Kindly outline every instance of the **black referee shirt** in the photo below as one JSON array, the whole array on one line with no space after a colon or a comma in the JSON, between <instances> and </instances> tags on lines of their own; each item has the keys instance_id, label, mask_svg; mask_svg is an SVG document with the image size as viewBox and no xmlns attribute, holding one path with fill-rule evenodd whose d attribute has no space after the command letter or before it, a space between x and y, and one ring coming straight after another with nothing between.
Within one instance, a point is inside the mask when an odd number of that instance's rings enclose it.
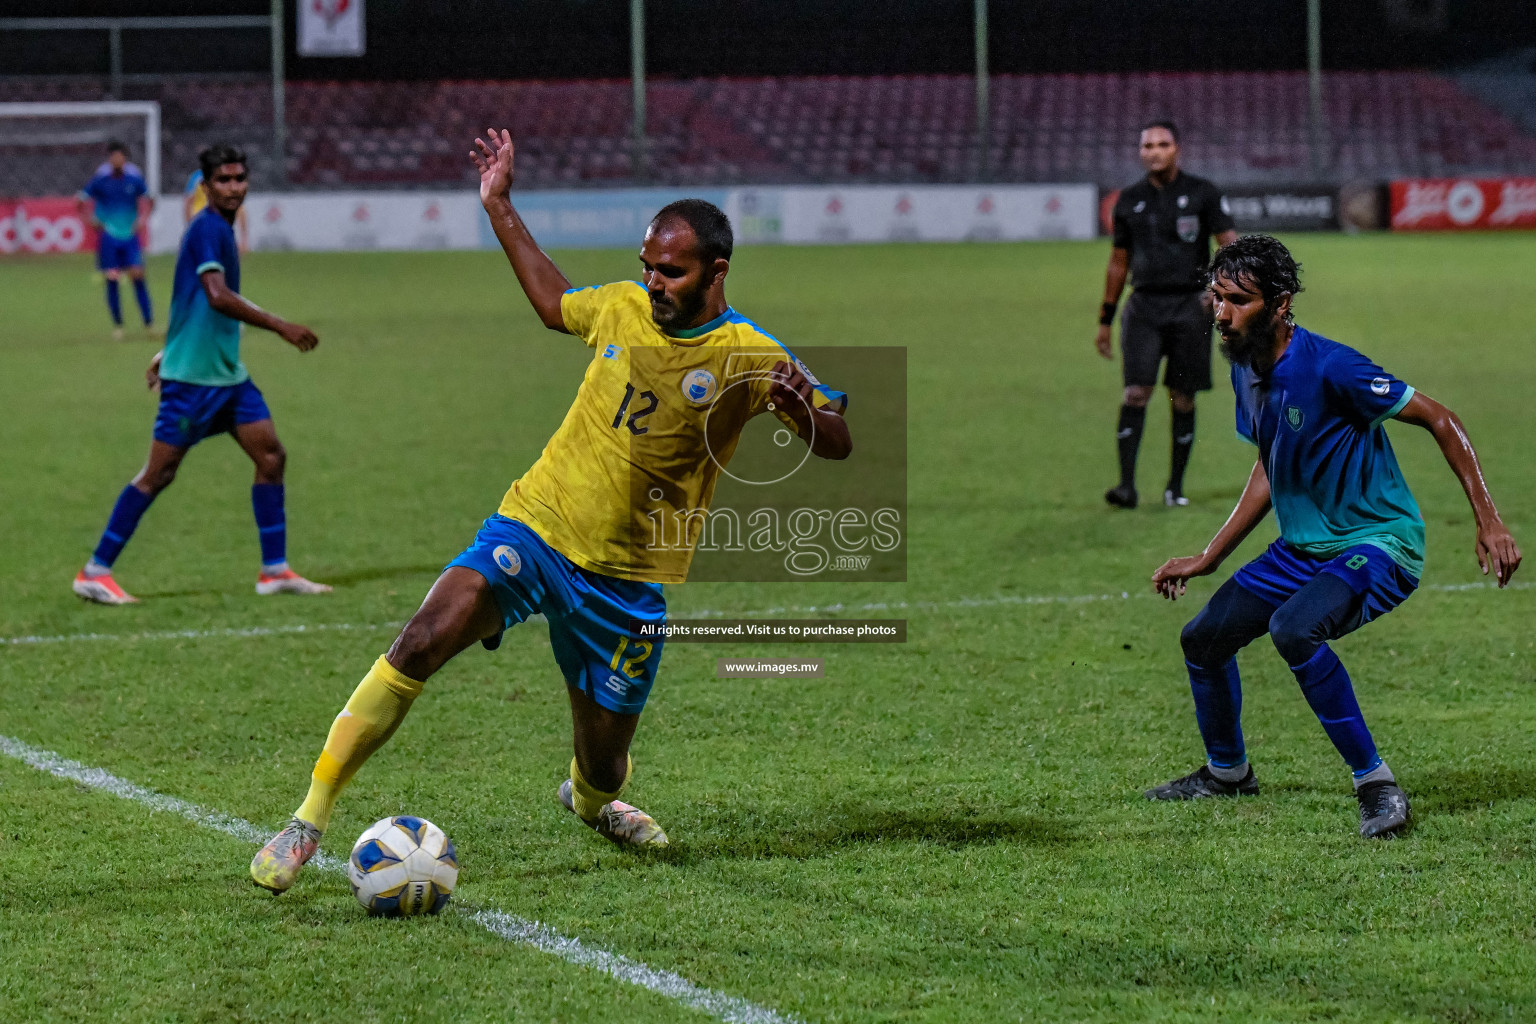
<instances>
[{"instance_id":1,"label":"black referee shirt","mask_svg":"<svg viewBox=\"0 0 1536 1024\"><path fill-rule=\"evenodd\" d=\"M1132 286L1138 291L1166 294L1204 290L1212 236L1235 228L1227 201L1211 181L1181 172L1167 186L1158 189L1147 176L1121 192L1113 211L1113 246L1129 251Z\"/></svg>"}]
</instances>

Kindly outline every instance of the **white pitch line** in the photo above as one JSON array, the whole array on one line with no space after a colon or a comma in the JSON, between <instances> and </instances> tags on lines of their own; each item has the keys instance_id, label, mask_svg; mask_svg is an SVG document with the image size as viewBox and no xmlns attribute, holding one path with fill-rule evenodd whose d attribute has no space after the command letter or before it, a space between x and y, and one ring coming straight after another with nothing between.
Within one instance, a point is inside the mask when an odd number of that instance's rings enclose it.
<instances>
[{"instance_id":1,"label":"white pitch line","mask_svg":"<svg viewBox=\"0 0 1536 1024\"><path fill-rule=\"evenodd\" d=\"M186 801L145 788L115 776L102 769L90 767L53 752L33 747L9 736L0 735L0 752L45 773L148 806L153 810L174 814L200 825L249 842L264 843L268 837L254 825L242 819L205 809ZM346 863L320 852L314 862L326 870L342 870Z\"/></svg>"},{"instance_id":2,"label":"white pitch line","mask_svg":"<svg viewBox=\"0 0 1536 1024\"><path fill-rule=\"evenodd\" d=\"M269 627L252 627L197 630L153 631L126 634L88 633L53 635L33 635L0 638L0 643L10 646L106 641L159 640L259 637L322 632L351 631L369 631L399 627L402 623L365 624L298 624Z\"/></svg>"},{"instance_id":3,"label":"white pitch line","mask_svg":"<svg viewBox=\"0 0 1536 1024\"><path fill-rule=\"evenodd\" d=\"M621 981L651 990L682 1004L733 1024L800 1024L799 1018L785 1015L742 999L699 986L673 972L656 969L622 955L585 945L578 939L567 937L540 923L495 910L468 911L472 920L504 939L524 943L574 964L602 971Z\"/></svg>"},{"instance_id":4,"label":"white pitch line","mask_svg":"<svg viewBox=\"0 0 1536 1024\"><path fill-rule=\"evenodd\" d=\"M1433 584L1422 586L1418 589L1438 592L1456 593L1480 590L1500 589L1495 582L1483 581L1476 581L1462 584ZM1507 584L1503 589L1514 590L1528 589L1536 584L1531 581L1514 581Z\"/></svg>"},{"instance_id":5,"label":"white pitch line","mask_svg":"<svg viewBox=\"0 0 1536 1024\"><path fill-rule=\"evenodd\" d=\"M1087 603L1126 600L1151 596L1141 593L1120 592L1088 595L999 595L987 598L963 598L941 602L925 601L871 602L850 604L839 602L822 605L789 605L747 610L669 610L669 616L677 618L702 618L743 617L792 613L816 613L960 609L981 607Z\"/></svg>"},{"instance_id":6,"label":"white pitch line","mask_svg":"<svg viewBox=\"0 0 1536 1024\"><path fill-rule=\"evenodd\" d=\"M791 605L745 611L713 610L680 611L669 610L670 616L678 618L741 617L790 613L822 613L868 611L937 610L1005 606L1020 606L1062 604L1079 604L1150 598L1157 596L1148 589L1128 592L1077 595L1000 595L984 598L963 598L940 602L925 601L875 602L856 604L835 603L803 606ZM1456 593L1497 588L1495 583L1478 581L1464 584L1428 584L1417 589L1428 591ZM1523 581L1509 583L1505 589L1526 589L1536 584Z\"/></svg>"},{"instance_id":7,"label":"white pitch line","mask_svg":"<svg viewBox=\"0 0 1536 1024\"><path fill-rule=\"evenodd\" d=\"M672 618L704 618L747 617L768 615L858 612L929 611L1010 606L1066 605L1146 599L1156 596L1149 591L1075 595L998 595L980 598L962 598L946 601L913 601L850 603L837 602L821 605L789 605L743 610L697 609L670 609ZM31 646L83 642L239 638L296 635L311 633L392 630L400 628L403 622L369 624L325 623L276 626L125 633L88 633L0 637L0 646ZM1457 593L1496 589L1496 584L1484 580L1459 584L1427 584L1417 589L1428 592ZM1534 582L1520 581L1509 583L1505 589L1522 590L1536 586Z\"/></svg>"},{"instance_id":8,"label":"white pitch line","mask_svg":"<svg viewBox=\"0 0 1536 1024\"><path fill-rule=\"evenodd\" d=\"M803 1024L799 1018L783 1014L738 997L696 985L685 977L582 942L539 922L501 911L449 904L472 921L501 939L527 945L577 966L596 969L624 983L636 985L731 1024ZM0 733L0 752L47 774L162 811L253 844L263 844L269 835L247 821L151 790L95 768ZM344 873L347 861L318 851L311 863L326 872Z\"/></svg>"}]
</instances>

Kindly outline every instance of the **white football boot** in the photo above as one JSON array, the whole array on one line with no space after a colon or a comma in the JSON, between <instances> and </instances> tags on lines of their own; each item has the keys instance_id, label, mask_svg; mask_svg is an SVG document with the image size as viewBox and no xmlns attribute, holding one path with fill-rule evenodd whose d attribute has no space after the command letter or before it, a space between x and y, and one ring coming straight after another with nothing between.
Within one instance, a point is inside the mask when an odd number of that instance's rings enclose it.
<instances>
[{"instance_id":1,"label":"white football boot","mask_svg":"<svg viewBox=\"0 0 1536 1024\"><path fill-rule=\"evenodd\" d=\"M259 576L256 585L256 594L264 596L285 593L311 595L330 593L333 587L306 579L289 568L285 568L278 573L270 574L264 571Z\"/></svg>"},{"instance_id":2,"label":"white football boot","mask_svg":"<svg viewBox=\"0 0 1536 1024\"><path fill-rule=\"evenodd\" d=\"M82 569L72 583L72 591L82 599L106 605L122 605L138 603L138 599L124 591L115 581L110 572L97 575L89 575Z\"/></svg>"},{"instance_id":3,"label":"white football boot","mask_svg":"<svg viewBox=\"0 0 1536 1024\"><path fill-rule=\"evenodd\" d=\"M316 853L323 833L309 822L295 817L257 853L251 863L250 870L253 883L274 893L283 893L293 885L301 869Z\"/></svg>"},{"instance_id":4,"label":"white football boot","mask_svg":"<svg viewBox=\"0 0 1536 1024\"><path fill-rule=\"evenodd\" d=\"M601 806L597 819L593 821L581 820L601 835L618 845L627 845L640 847L659 848L668 846L668 838L658 824L645 812L623 801L615 800ZM573 782L569 778L560 785L557 795L562 805L575 814L572 792Z\"/></svg>"}]
</instances>

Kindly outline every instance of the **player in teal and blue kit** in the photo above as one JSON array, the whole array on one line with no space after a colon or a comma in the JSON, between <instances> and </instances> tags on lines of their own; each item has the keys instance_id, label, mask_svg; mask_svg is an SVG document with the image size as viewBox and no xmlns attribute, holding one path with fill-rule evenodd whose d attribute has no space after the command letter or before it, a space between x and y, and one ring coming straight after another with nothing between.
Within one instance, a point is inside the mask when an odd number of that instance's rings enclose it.
<instances>
[{"instance_id":1,"label":"player in teal and blue kit","mask_svg":"<svg viewBox=\"0 0 1536 1024\"><path fill-rule=\"evenodd\" d=\"M256 586L258 594L327 592L332 588L304 579L287 566L283 475L286 456L261 393L251 381L238 353L242 321L274 332L304 353L319 343L310 328L284 321L241 297L239 255L232 226L247 191L246 156L230 146L212 146L199 154L209 206L186 229L176 268L166 347L154 357L147 374L150 388L160 388L160 400L148 462L119 497L92 558L75 578L72 590L82 598L106 604L127 604L136 601L113 580L112 566L155 496L172 482L187 451L204 438L229 431L256 466L251 498L260 540L262 566Z\"/></svg>"},{"instance_id":2,"label":"player in teal and blue kit","mask_svg":"<svg viewBox=\"0 0 1536 1024\"><path fill-rule=\"evenodd\" d=\"M183 201L184 223L189 226L196 216L207 207L207 193L203 186L203 174L200 168L193 171L189 176L183 190ZM246 208L243 206L238 210L234 224L239 252L243 254L249 250L249 229L247 221Z\"/></svg>"},{"instance_id":3,"label":"player in teal and blue kit","mask_svg":"<svg viewBox=\"0 0 1536 1024\"><path fill-rule=\"evenodd\" d=\"M91 203L89 217L98 229L97 265L105 279L107 305L115 325L114 336L121 338L122 318L118 281L125 270L132 280L143 323L147 329L152 325L152 306L144 274L144 261L138 235L154 205L140 169L128 161L128 150L121 142L109 142L107 161L100 166L77 199L82 215L86 215L86 204Z\"/></svg>"},{"instance_id":4,"label":"player in teal and blue kit","mask_svg":"<svg viewBox=\"0 0 1536 1024\"><path fill-rule=\"evenodd\" d=\"M1390 418L1423 427L1433 435L1471 502L1477 527L1476 552L1480 566L1504 587L1520 564L1521 552L1501 520L1485 484L1475 452L1456 414L1389 374L1358 352L1293 324L1292 301L1300 290L1299 267L1284 246L1273 238L1255 234L1219 249L1210 268L1216 318L1237 399L1237 432L1260 452L1238 506L1202 554L1167 561L1152 577L1157 591L1172 600L1184 593L1188 578L1212 573L1274 507L1281 537L1224 583L1180 635L1208 762L1196 771L1146 792L1147 798L1166 800L1257 794L1258 786L1246 754L1240 723L1241 691L1235 654L1266 632L1285 659L1328 736L1353 772L1362 836L1390 836L1408 825L1409 801L1375 747L1343 664L1327 644L1394 608L1414 592L1422 575L1425 537L1421 513L1404 480L1383 426Z\"/></svg>"}]
</instances>

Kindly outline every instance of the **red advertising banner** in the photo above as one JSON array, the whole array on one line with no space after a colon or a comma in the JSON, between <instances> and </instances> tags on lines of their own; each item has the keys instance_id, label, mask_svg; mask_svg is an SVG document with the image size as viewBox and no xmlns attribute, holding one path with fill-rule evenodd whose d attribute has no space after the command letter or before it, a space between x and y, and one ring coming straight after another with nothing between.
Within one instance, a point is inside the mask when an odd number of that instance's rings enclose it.
<instances>
[{"instance_id":1,"label":"red advertising banner","mask_svg":"<svg viewBox=\"0 0 1536 1024\"><path fill-rule=\"evenodd\" d=\"M50 197L21 200L0 200L0 254L50 253L92 251L96 244L97 233L78 212L75 199L71 197Z\"/></svg>"},{"instance_id":2,"label":"red advertising banner","mask_svg":"<svg viewBox=\"0 0 1536 1024\"><path fill-rule=\"evenodd\" d=\"M1390 185L1391 226L1395 230L1472 230L1536 228L1536 177L1491 179L1413 179L1392 181Z\"/></svg>"}]
</instances>

